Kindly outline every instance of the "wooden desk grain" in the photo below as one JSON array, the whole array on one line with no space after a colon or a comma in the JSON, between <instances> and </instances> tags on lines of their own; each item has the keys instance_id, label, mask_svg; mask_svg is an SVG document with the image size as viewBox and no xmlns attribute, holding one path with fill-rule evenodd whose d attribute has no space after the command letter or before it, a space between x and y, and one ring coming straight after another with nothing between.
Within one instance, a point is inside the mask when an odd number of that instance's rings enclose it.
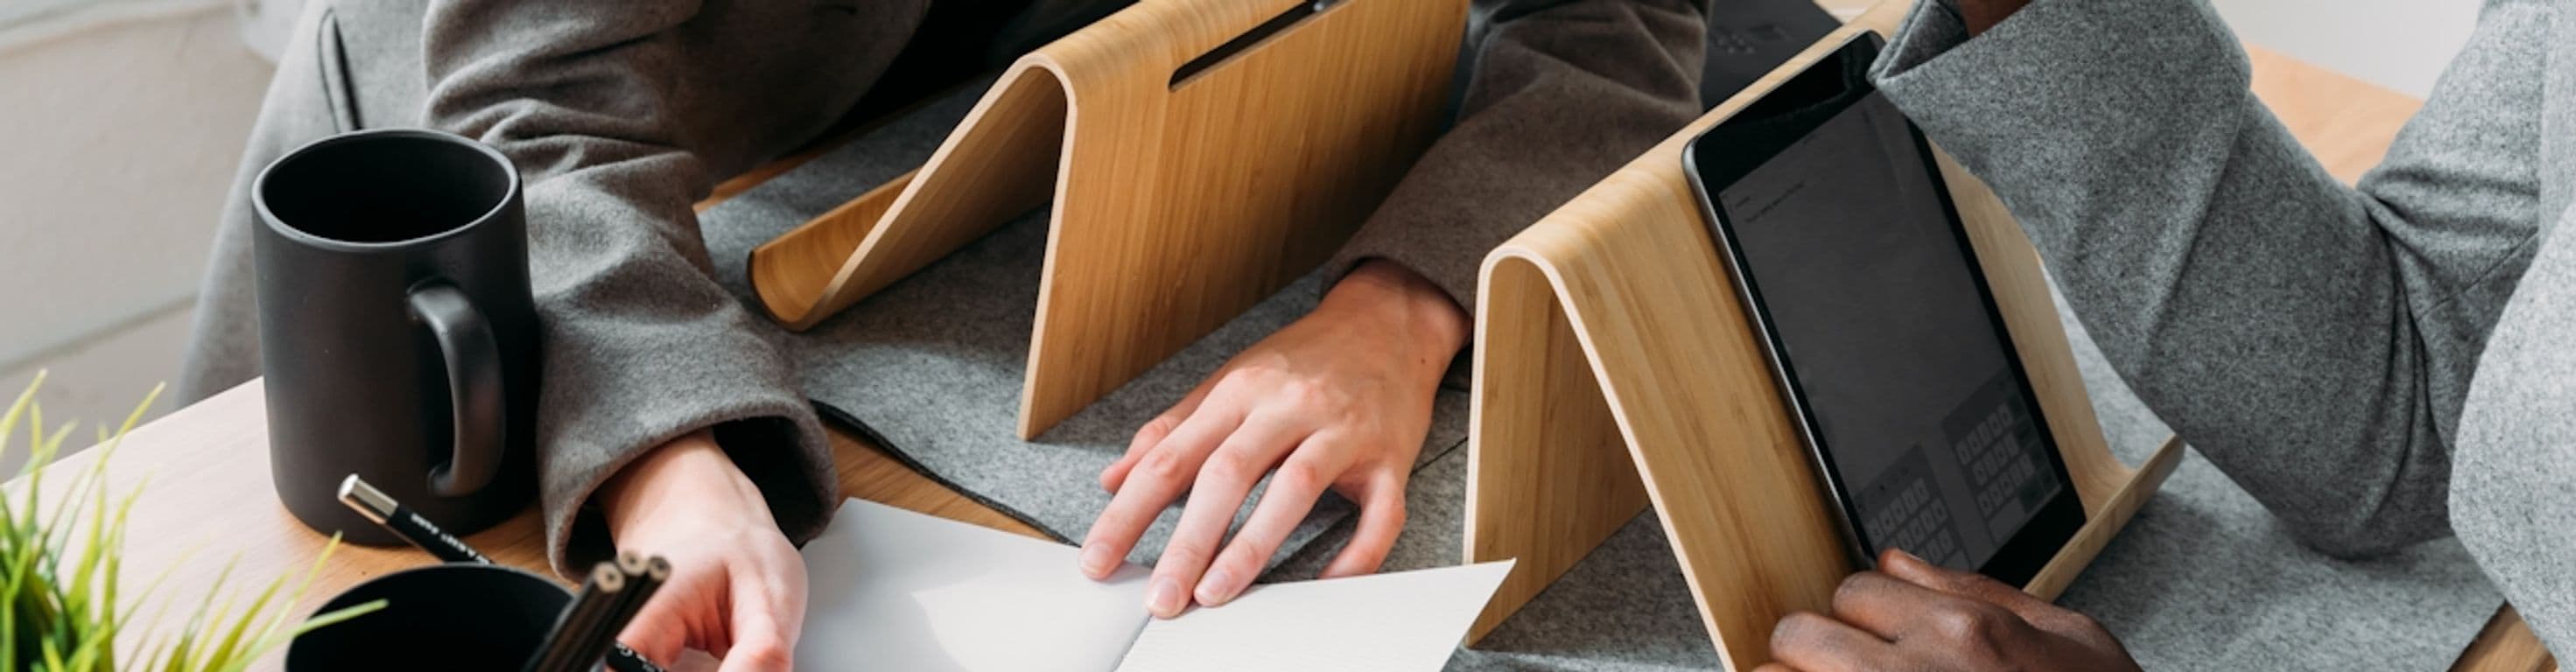
<instances>
[{"instance_id":1,"label":"wooden desk grain","mask_svg":"<svg viewBox=\"0 0 2576 672\"><path fill-rule=\"evenodd\" d=\"M258 380L177 412L139 429L118 446L107 470L111 494L145 486L129 518L126 586L137 591L164 567L176 567L166 585L180 587L162 597L182 599L181 608L193 604L198 588L232 562L235 588L256 588L272 577L305 569L327 540L302 526L277 502L268 468L264 405ZM852 434L836 430L831 434L842 493L924 513L1040 537L1035 529L977 503L909 469ZM333 594L375 576L432 562L428 556L414 549L343 546L326 566L304 599L293 608L307 613ZM531 510L467 540L501 563L544 572L544 535L533 506ZM49 471L48 490L63 476L92 466L105 453L93 448L62 459ZM272 656L254 669L277 670L282 656Z\"/></svg>"},{"instance_id":2,"label":"wooden desk grain","mask_svg":"<svg viewBox=\"0 0 2576 672\"><path fill-rule=\"evenodd\" d=\"M2252 90L2320 161L2330 173L2350 184L2381 161L2402 126L2420 109L2423 103L2406 95L2312 66L2264 48L2248 46L2247 50L2253 69Z\"/></svg>"},{"instance_id":3,"label":"wooden desk grain","mask_svg":"<svg viewBox=\"0 0 2576 672\"><path fill-rule=\"evenodd\" d=\"M2522 620L2509 603L2494 614L2478 636L2455 662L2452 668L2453 672L2553 672L2559 669L2551 653Z\"/></svg>"}]
</instances>

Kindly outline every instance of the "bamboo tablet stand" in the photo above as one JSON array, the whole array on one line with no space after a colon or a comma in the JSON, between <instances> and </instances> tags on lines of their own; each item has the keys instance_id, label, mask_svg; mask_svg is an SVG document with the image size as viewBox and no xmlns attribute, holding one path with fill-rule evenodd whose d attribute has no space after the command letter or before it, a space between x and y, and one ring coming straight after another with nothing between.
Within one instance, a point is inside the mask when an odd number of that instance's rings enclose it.
<instances>
[{"instance_id":1,"label":"bamboo tablet stand","mask_svg":"<svg viewBox=\"0 0 2576 672\"><path fill-rule=\"evenodd\" d=\"M1683 170L1682 149L1691 138L1753 101L1857 31L1889 32L1909 5L1901 0L1882 4L1504 244L1484 261L1477 326L1466 542L1467 562L1518 557L1518 565L1470 633L1470 642L1484 636L1651 503L1656 508L1713 643L1732 670L1747 670L1768 660L1768 640L1776 620L1794 610L1823 610L1850 566L1804 451L1729 282ZM2089 521L2025 589L2053 599L2167 477L2181 454L2171 440L2136 470L2109 454L2032 248L1997 197L1943 156L1942 169L2085 508Z\"/></svg>"},{"instance_id":2,"label":"bamboo tablet stand","mask_svg":"<svg viewBox=\"0 0 2576 672\"><path fill-rule=\"evenodd\" d=\"M925 165L753 251L749 277L769 314L802 331L1052 198L1052 223L1022 400L1019 435L1031 438L1318 266L1350 236L1435 136L1465 23L1466 0L1145 0L1021 58L1004 74Z\"/></svg>"}]
</instances>

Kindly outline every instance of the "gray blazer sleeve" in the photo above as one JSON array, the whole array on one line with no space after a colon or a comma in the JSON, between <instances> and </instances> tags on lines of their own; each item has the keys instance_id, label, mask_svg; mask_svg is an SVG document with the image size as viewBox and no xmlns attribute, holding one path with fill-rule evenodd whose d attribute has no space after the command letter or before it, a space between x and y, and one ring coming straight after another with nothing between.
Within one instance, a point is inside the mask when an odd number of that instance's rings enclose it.
<instances>
[{"instance_id":1,"label":"gray blazer sleeve","mask_svg":"<svg viewBox=\"0 0 2576 672\"><path fill-rule=\"evenodd\" d=\"M1980 37L1969 40L1950 0L1918 6L1877 66L1879 85L1928 135L1995 188L2028 231L2070 303L2120 374L2163 419L2310 543L2334 554L2369 554L2449 533L2446 503L2452 443L2468 382L2505 299L2530 259L2539 203L2534 172L2546 17L2534 2L2491 1L2474 38L2381 165L2354 190L2333 179L2250 93L2248 64L2232 33L2199 0L2039 0Z\"/></svg>"},{"instance_id":2,"label":"gray blazer sleeve","mask_svg":"<svg viewBox=\"0 0 2576 672\"><path fill-rule=\"evenodd\" d=\"M1434 281L1463 306L1473 307L1478 273L1484 254L1697 117L1705 0L1475 0L1461 66L1467 77L1457 124L1433 145L1327 268L1337 275L1372 257L1394 261Z\"/></svg>"},{"instance_id":3,"label":"gray blazer sleeve","mask_svg":"<svg viewBox=\"0 0 2576 672\"><path fill-rule=\"evenodd\" d=\"M523 170L535 294L544 327L539 432L541 502L554 560L560 568L606 549L604 529L582 510L598 485L640 454L679 436L710 426L739 466L760 486L782 528L799 541L820 531L834 503L836 489L827 439L782 356L749 312L714 281L691 204L715 182L704 148L684 141L707 130L688 126L677 63L691 55L668 34L699 12L698 2L620 2L613 11L520 0L434 2L425 19L426 123L495 144Z\"/></svg>"}]
</instances>

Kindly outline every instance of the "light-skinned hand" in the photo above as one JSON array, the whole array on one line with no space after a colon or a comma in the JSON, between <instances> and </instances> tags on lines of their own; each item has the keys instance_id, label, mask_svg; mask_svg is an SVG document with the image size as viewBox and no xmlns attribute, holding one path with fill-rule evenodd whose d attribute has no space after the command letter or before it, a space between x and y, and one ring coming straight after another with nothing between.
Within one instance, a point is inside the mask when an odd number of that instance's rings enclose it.
<instances>
[{"instance_id":1,"label":"light-skinned hand","mask_svg":"<svg viewBox=\"0 0 2576 672\"><path fill-rule=\"evenodd\" d=\"M1355 535L1322 572L1327 578L1375 572L1405 522L1404 490L1430 424L1433 398L1446 367L1468 338L1467 314L1437 286L1394 263L1369 260L1339 282L1313 312L1242 352L1166 412L1139 430L1126 453L1099 476L1114 498L1089 531L1080 556L1081 571L1097 580L1115 570L1161 511L1187 493L1184 512L1147 585L1147 611L1162 619L1178 615L1193 601L1214 607L1241 594L1328 488L1361 507ZM1228 529L1259 479L1276 472L1250 517L1228 543Z\"/></svg>"},{"instance_id":2,"label":"light-skinned hand","mask_svg":"<svg viewBox=\"0 0 2576 672\"><path fill-rule=\"evenodd\" d=\"M706 432L699 432L657 448L633 463L601 488L599 498L612 536L620 549L665 556L673 565L673 575L621 633L620 640L657 663L670 666L688 649L702 650L721 659L720 672L788 672L804 614L807 579L802 558L780 531L759 491Z\"/></svg>"},{"instance_id":3,"label":"light-skinned hand","mask_svg":"<svg viewBox=\"0 0 2576 672\"><path fill-rule=\"evenodd\" d=\"M1856 573L1842 583L1833 597L1830 616L1801 611L1781 620L1772 636L1771 653L1777 662L1762 666L1757 672L1837 672L1873 670L1960 671L2077 670L2111 672L2140 670L2119 642L2091 618L2040 599L1982 575L1943 568L1895 549L1881 553L1880 570Z\"/></svg>"}]
</instances>

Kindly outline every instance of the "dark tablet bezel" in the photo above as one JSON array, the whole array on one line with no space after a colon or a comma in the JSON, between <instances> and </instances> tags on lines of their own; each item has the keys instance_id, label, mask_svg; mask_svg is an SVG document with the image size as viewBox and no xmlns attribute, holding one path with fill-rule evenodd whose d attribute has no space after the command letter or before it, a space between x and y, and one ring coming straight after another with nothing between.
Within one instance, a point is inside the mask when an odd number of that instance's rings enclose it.
<instances>
[{"instance_id":1,"label":"dark tablet bezel","mask_svg":"<svg viewBox=\"0 0 2576 672\"><path fill-rule=\"evenodd\" d=\"M1813 466L1834 502L1833 516L1857 567L1875 568L1877 550L1859 529L1859 512L1831 459L1830 450L1816 435L1817 421L1796 378L1795 367L1782 348L1755 279L1749 275L1730 220L1713 196L1876 92L1866 74L1881 47L1878 35L1857 33L1835 51L1692 141L1684 148L1684 166L1727 273L1756 330L1767 363L1784 396ZM2081 529L2086 517L2063 457L1974 249L1929 145L1919 129L1908 122L1908 130L1963 255L1977 273L1972 274L1987 316L1999 336L2014 380L2027 401L2053 470L2064 487L2015 532L1978 571L2013 585L2025 585Z\"/></svg>"}]
</instances>

